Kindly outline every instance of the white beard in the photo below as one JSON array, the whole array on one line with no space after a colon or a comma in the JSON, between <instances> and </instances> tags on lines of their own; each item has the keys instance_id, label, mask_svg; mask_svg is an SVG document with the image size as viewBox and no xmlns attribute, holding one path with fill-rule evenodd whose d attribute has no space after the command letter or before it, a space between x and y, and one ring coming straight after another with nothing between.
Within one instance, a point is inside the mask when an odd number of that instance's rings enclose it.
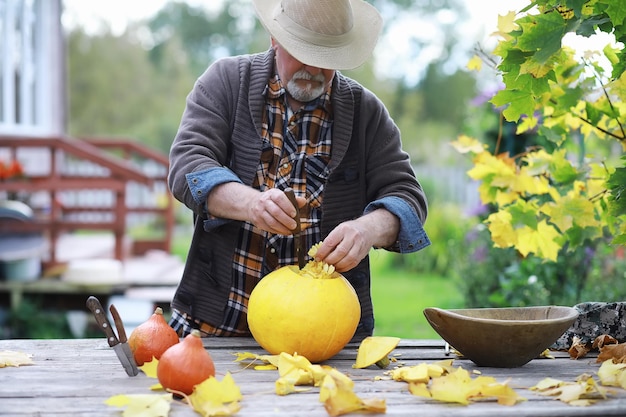
<instances>
[{"instance_id":1,"label":"white beard","mask_svg":"<svg viewBox=\"0 0 626 417\"><path fill-rule=\"evenodd\" d=\"M313 76L304 70L299 70L294 74L287 84L286 89L289 94L296 100L300 102L309 102L321 96L325 92L326 84L325 76L321 73ZM319 86L314 87L312 83L307 83L305 87L301 87L302 82L299 84L295 81L300 81L303 80L319 82Z\"/></svg>"}]
</instances>

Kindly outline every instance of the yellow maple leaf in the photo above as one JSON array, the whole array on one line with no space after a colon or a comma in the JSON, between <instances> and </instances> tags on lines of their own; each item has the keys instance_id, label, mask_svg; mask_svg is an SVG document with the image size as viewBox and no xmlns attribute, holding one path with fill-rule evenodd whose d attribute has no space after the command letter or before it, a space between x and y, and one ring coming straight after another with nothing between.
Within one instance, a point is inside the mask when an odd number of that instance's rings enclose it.
<instances>
[{"instance_id":1,"label":"yellow maple leaf","mask_svg":"<svg viewBox=\"0 0 626 417\"><path fill-rule=\"evenodd\" d=\"M169 415L170 410L173 397L171 393L165 394L122 394L109 397L105 402L107 405L120 408L124 408L122 415L125 417L134 417L138 416L147 417L165 417Z\"/></svg>"},{"instance_id":2,"label":"yellow maple leaf","mask_svg":"<svg viewBox=\"0 0 626 417\"><path fill-rule=\"evenodd\" d=\"M566 195L558 198L553 202L546 203L541 207L540 211L544 213L550 217L550 221L556 225L562 231L566 231L575 224L581 228L590 227L595 227L599 226L599 222L595 217L595 209L594 205L587 197L583 195L575 188Z\"/></svg>"},{"instance_id":3,"label":"yellow maple leaf","mask_svg":"<svg viewBox=\"0 0 626 417\"><path fill-rule=\"evenodd\" d=\"M431 398L431 396L427 383L419 382L409 382L409 392L413 395L426 398Z\"/></svg>"},{"instance_id":4,"label":"yellow maple leaf","mask_svg":"<svg viewBox=\"0 0 626 417\"><path fill-rule=\"evenodd\" d=\"M403 381L411 383L420 383L418 382L427 383L433 377L437 377L443 375L446 371L441 365L421 363L420 364L411 366L398 368L391 371L391 378L397 381Z\"/></svg>"},{"instance_id":5,"label":"yellow maple leaf","mask_svg":"<svg viewBox=\"0 0 626 417\"><path fill-rule=\"evenodd\" d=\"M32 354L22 353L24 352L6 350L2 350L0 353L0 368L5 367L18 367L24 365L29 365L33 364Z\"/></svg>"},{"instance_id":6,"label":"yellow maple leaf","mask_svg":"<svg viewBox=\"0 0 626 417\"><path fill-rule=\"evenodd\" d=\"M279 355L260 355L248 352L244 352L240 353L233 353L234 356L236 356L235 362L247 362L246 366L250 366L258 361L264 364L254 366L254 370L274 370L278 369L278 363Z\"/></svg>"},{"instance_id":7,"label":"yellow maple leaf","mask_svg":"<svg viewBox=\"0 0 626 417\"><path fill-rule=\"evenodd\" d=\"M517 234L512 224L512 217L510 213L506 211L499 211L490 215L486 220L495 247L505 248L517 245Z\"/></svg>"},{"instance_id":8,"label":"yellow maple leaf","mask_svg":"<svg viewBox=\"0 0 626 417\"><path fill-rule=\"evenodd\" d=\"M618 386L626 389L626 363L616 363L611 359L603 361L597 373L601 383L606 386Z\"/></svg>"},{"instance_id":9,"label":"yellow maple leaf","mask_svg":"<svg viewBox=\"0 0 626 417\"><path fill-rule=\"evenodd\" d=\"M450 144L454 147L454 149L463 154L468 153L473 153L478 154L484 152L487 147L487 145L483 143L476 139L466 135L459 135L456 141L452 141Z\"/></svg>"},{"instance_id":10,"label":"yellow maple leaf","mask_svg":"<svg viewBox=\"0 0 626 417\"><path fill-rule=\"evenodd\" d=\"M241 408L239 401L243 398L240 389L235 382L230 372L227 372L222 381L218 381L216 377L211 377L194 387L193 393L187 397L189 404L204 417L215 416L228 416L237 413Z\"/></svg>"},{"instance_id":11,"label":"yellow maple leaf","mask_svg":"<svg viewBox=\"0 0 626 417\"><path fill-rule=\"evenodd\" d=\"M352 367L358 369L367 367L375 364L380 368L386 368L389 364L390 361L388 356L397 346L400 341L400 338L387 336L369 336L362 340L359 346L355 363Z\"/></svg>"},{"instance_id":12,"label":"yellow maple leaf","mask_svg":"<svg viewBox=\"0 0 626 417\"><path fill-rule=\"evenodd\" d=\"M474 55L468 62L466 66L467 69L471 71L479 71L481 70L483 61L482 60L478 55Z\"/></svg>"},{"instance_id":13,"label":"yellow maple leaf","mask_svg":"<svg viewBox=\"0 0 626 417\"><path fill-rule=\"evenodd\" d=\"M516 229L517 239L517 243L516 247L523 256L527 256L531 252L545 259L548 259L556 262L560 246L555 240L561 235L553 226L547 224L544 219L537 224L536 230L527 226Z\"/></svg>"},{"instance_id":14,"label":"yellow maple leaf","mask_svg":"<svg viewBox=\"0 0 626 417\"><path fill-rule=\"evenodd\" d=\"M371 398L363 399L356 395L353 390L353 383L348 377L335 370L335 372L329 372L324 378L320 386L320 401L324 403L324 406L328 414L332 417L357 412L386 413L386 404L384 399Z\"/></svg>"},{"instance_id":15,"label":"yellow maple leaf","mask_svg":"<svg viewBox=\"0 0 626 417\"><path fill-rule=\"evenodd\" d=\"M142 366L139 366L139 369L144 372L144 374L148 377L153 378L157 378L157 373L158 359L157 359L153 356L152 360L144 363Z\"/></svg>"},{"instance_id":16,"label":"yellow maple leaf","mask_svg":"<svg viewBox=\"0 0 626 417\"><path fill-rule=\"evenodd\" d=\"M474 167L468 171L468 175L473 179L478 180L483 180L491 181L493 177L511 178L517 174L517 168L514 161L510 158L492 155L488 152L481 152L474 157Z\"/></svg>"},{"instance_id":17,"label":"yellow maple leaf","mask_svg":"<svg viewBox=\"0 0 626 417\"><path fill-rule=\"evenodd\" d=\"M497 32L493 33L499 35L506 39L510 38L509 33L519 28L516 22L515 24L516 12L514 11L510 11L504 15L498 15L498 19Z\"/></svg>"},{"instance_id":18,"label":"yellow maple leaf","mask_svg":"<svg viewBox=\"0 0 626 417\"><path fill-rule=\"evenodd\" d=\"M536 385L528 389L543 395L556 397L559 400L575 406L587 406L593 404L598 399L606 399L606 390L596 384L593 378L583 375L574 382L558 380L553 378L546 378L542 380Z\"/></svg>"}]
</instances>

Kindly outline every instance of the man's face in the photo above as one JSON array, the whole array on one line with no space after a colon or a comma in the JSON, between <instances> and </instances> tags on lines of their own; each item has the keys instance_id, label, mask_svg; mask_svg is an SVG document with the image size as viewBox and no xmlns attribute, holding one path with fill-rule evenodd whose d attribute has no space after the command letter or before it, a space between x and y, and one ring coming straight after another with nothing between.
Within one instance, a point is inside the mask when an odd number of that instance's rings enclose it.
<instances>
[{"instance_id":1,"label":"man's face","mask_svg":"<svg viewBox=\"0 0 626 417\"><path fill-rule=\"evenodd\" d=\"M297 101L303 103L311 101L322 95L330 85L335 74L334 70L323 69L306 65L302 63L292 56L272 38L272 46L275 50L277 70L280 78L290 96Z\"/></svg>"}]
</instances>

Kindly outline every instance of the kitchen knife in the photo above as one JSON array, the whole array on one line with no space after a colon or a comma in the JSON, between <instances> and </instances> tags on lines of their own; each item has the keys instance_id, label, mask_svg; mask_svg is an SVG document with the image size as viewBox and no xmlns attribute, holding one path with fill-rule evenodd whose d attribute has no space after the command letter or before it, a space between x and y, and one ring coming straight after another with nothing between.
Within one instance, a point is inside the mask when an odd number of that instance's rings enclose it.
<instances>
[{"instance_id":1,"label":"kitchen knife","mask_svg":"<svg viewBox=\"0 0 626 417\"><path fill-rule=\"evenodd\" d=\"M124 326L120 315L118 311L112 303L109 308L115 324L117 331L119 341L127 358L132 365L131 371L135 374L131 375L133 376L137 375L138 369L135 361L134 356L127 341L127 338Z\"/></svg>"},{"instance_id":2,"label":"kitchen knife","mask_svg":"<svg viewBox=\"0 0 626 417\"><path fill-rule=\"evenodd\" d=\"M113 348L120 362L129 376L136 376L138 373L138 369L134 361L131 362L124 349L124 345L128 346L126 342L122 344L115 334L107 317L106 312L103 308L99 300L95 296L90 296L86 303L88 309L93 313L97 323L106 336L109 346Z\"/></svg>"},{"instance_id":3,"label":"kitchen knife","mask_svg":"<svg viewBox=\"0 0 626 417\"><path fill-rule=\"evenodd\" d=\"M295 250L298 261L298 265L300 269L304 268L305 263L301 233L300 210L296 199L295 194L292 188L288 187L284 191L290 201L294 206L296 210L296 214L294 218L296 221L296 227L293 232L295 246Z\"/></svg>"}]
</instances>

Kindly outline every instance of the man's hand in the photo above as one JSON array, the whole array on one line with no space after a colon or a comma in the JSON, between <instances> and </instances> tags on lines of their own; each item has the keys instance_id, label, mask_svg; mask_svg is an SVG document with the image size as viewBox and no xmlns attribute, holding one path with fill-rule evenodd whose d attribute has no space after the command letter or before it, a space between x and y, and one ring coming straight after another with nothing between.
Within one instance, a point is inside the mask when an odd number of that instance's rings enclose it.
<instances>
[{"instance_id":1,"label":"man's hand","mask_svg":"<svg viewBox=\"0 0 626 417\"><path fill-rule=\"evenodd\" d=\"M268 232L277 234L288 235L297 227L294 218L296 214L296 210L284 192L278 189L271 189L261 192L245 185L234 182L228 182L215 187L209 195L207 201L207 207L210 214L217 217L236 220L249 221L257 227ZM299 207L303 207L306 203L306 199L302 197L296 197Z\"/></svg>"},{"instance_id":2,"label":"man's hand","mask_svg":"<svg viewBox=\"0 0 626 417\"><path fill-rule=\"evenodd\" d=\"M296 209L284 192L278 189L271 189L259 193L253 198L248 207L248 218L251 223L264 230L273 233L285 235L289 235L296 227L295 217L297 213ZM303 207L306 203L306 199L301 197L295 197L299 207Z\"/></svg>"},{"instance_id":3,"label":"man's hand","mask_svg":"<svg viewBox=\"0 0 626 417\"><path fill-rule=\"evenodd\" d=\"M367 256L372 247L383 247L392 245L397 238L400 225L399 220L395 215L384 209L378 209L359 218L339 224L323 241L317 251L315 259L333 265L338 272L345 272L357 266L359 262Z\"/></svg>"}]
</instances>

